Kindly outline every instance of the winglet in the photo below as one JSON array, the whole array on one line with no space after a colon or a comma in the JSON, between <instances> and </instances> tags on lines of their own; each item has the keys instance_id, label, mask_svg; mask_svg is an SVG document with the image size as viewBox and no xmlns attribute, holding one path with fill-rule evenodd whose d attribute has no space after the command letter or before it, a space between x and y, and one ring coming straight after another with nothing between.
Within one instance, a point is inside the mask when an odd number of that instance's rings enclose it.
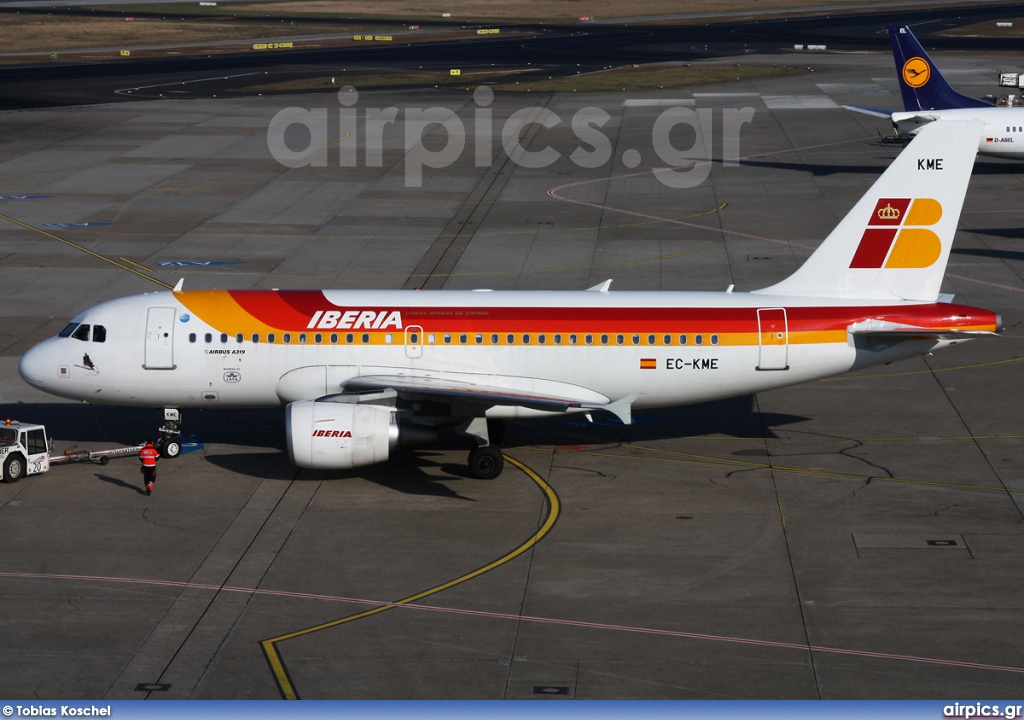
<instances>
[{"instance_id":1,"label":"winglet","mask_svg":"<svg viewBox=\"0 0 1024 720\"><path fill-rule=\"evenodd\" d=\"M587 289L588 292L598 292L607 293L609 289L613 279L608 279L603 282Z\"/></svg>"},{"instance_id":2,"label":"winglet","mask_svg":"<svg viewBox=\"0 0 1024 720\"><path fill-rule=\"evenodd\" d=\"M630 395L613 402L605 405L591 404L583 404L582 407L604 410L613 414L617 417L626 425L632 424L631 415L631 407L633 403L639 397L640 393L634 393Z\"/></svg>"}]
</instances>

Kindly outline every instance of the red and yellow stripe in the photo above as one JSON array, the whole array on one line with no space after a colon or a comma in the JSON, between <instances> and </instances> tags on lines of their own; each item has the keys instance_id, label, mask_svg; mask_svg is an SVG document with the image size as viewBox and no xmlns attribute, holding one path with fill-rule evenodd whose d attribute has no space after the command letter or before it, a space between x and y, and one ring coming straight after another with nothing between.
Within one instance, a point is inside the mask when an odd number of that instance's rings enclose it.
<instances>
[{"instance_id":1,"label":"red and yellow stripe","mask_svg":"<svg viewBox=\"0 0 1024 720\"><path fill-rule=\"evenodd\" d=\"M222 333L265 336L270 333L370 335L370 344L384 343L389 334L393 343L404 343L404 329L329 328L321 329L307 327L318 312L335 311L400 311L404 328L419 326L425 334L453 334L456 345L460 334L470 335L467 345L506 345L508 334L520 346L523 334L531 334L531 344L538 344L537 335L545 334L547 346L554 345L552 335L562 335L560 346L573 347L567 336L576 334L579 346L585 345L584 336L592 335L592 346L622 347L680 345L680 336L687 336L687 346L712 347L711 337L715 335L717 346L750 346L759 344L758 308L546 307L338 306L329 301L322 291L178 291L174 296L198 319ZM870 319L943 331L996 331L996 313L946 302L906 306L827 306L786 308L787 341L788 345L846 342L848 325ZM703 345L696 345L696 336L702 336ZM485 336L481 343L476 343L476 334ZM617 341L620 334L625 339L621 346Z\"/></svg>"}]
</instances>

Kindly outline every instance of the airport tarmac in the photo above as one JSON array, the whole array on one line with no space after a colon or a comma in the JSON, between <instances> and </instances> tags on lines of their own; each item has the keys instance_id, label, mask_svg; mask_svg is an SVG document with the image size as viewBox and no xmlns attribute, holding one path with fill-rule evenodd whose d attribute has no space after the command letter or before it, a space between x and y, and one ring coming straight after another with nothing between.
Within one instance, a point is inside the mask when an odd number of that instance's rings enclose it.
<instances>
[{"instance_id":1,"label":"airport tarmac","mask_svg":"<svg viewBox=\"0 0 1024 720\"><path fill-rule=\"evenodd\" d=\"M598 415L510 425L503 446L509 461L497 481L467 478L464 449L440 446L360 471L328 473L296 469L286 462L282 411L185 413L185 427L203 446L160 466L155 494L144 496L135 459L63 467L0 488L0 634L0 695L9 698L548 698L1018 698L1024 677L1024 422L1020 408L1024 305L1020 164L981 158L976 165L944 287L961 302L1000 311L1007 331L912 361L730 401L641 413L630 428ZM152 101L0 113L0 407L5 417L48 423L58 450L134 444L159 426L160 411L76 405L32 391L16 374L19 354L97 302L184 281L187 288L426 288L583 289L613 277L612 289L748 290L773 284L797 268L900 150L876 139L885 122L843 110L842 103L899 108L892 60L881 54L818 54L787 57L815 72L755 81L644 93L499 95L486 107L467 92L363 92L351 109L361 118L398 107L398 121L384 133L380 166L339 167L350 125L335 94ZM705 182L677 190L656 179L652 134L658 118L673 108L711 111L711 166ZM424 168L422 187L409 187L404 140L408 110L451 109L467 128L467 147L447 168ZM267 124L286 107L326 110L328 165L287 169L268 152ZM559 153L553 165L532 169L497 152L506 118L531 106L554 112L561 123L525 129L525 148ZM960 91L994 93L996 58L942 55L934 59ZM612 159L587 169L569 157L582 143L569 125L574 115L600 120ZM739 163L722 163L725 109L754 109L738 138ZM475 115L490 110L493 158L476 163ZM669 136L674 147L687 148L695 135L679 125ZM436 124L424 147L438 152L447 138ZM294 150L307 143L301 127L285 135ZM755 56L719 62L780 62Z\"/></svg>"}]
</instances>

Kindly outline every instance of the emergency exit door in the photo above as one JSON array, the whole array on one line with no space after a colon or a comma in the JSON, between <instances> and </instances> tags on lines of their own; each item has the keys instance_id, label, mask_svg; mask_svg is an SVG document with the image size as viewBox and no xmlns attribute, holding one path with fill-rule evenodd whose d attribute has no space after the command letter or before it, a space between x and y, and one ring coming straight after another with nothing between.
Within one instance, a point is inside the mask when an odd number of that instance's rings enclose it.
<instances>
[{"instance_id":1,"label":"emergency exit door","mask_svg":"<svg viewBox=\"0 0 1024 720\"><path fill-rule=\"evenodd\" d=\"M784 308L766 308L757 310L759 334L759 359L757 371L788 370L788 332L786 312Z\"/></svg>"},{"instance_id":2,"label":"emergency exit door","mask_svg":"<svg viewBox=\"0 0 1024 720\"><path fill-rule=\"evenodd\" d=\"M176 312L175 308L152 307L148 309L145 342L145 350L144 369L151 370L171 370L175 369L173 358L173 326Z\"/></svg>"},{"instance_id":3,"label":"emergency exit door","mask_svg":"<svg viewBox=\"0 0 1024 720\"><path fill-rule=\"evenodd\" d=\"M423 349L423 330L421 326L413 325L405 328L405 345L407 358L418 358L422 357Z\"/></svg>"}]
</instances>

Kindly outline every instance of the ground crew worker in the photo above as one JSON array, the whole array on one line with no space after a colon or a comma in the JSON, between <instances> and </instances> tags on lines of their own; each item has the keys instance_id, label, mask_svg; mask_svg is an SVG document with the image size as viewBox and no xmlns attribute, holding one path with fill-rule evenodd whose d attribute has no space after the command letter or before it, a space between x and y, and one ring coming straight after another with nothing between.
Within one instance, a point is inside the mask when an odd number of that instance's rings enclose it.
<instances>
[{"instance_id":1,"label":"ground crew worker","mask_svg":"<svg viewBox=\"0 0 1024 720\"><path fill-rule=\"evenodd\" d=\"M142 463L141 470L144 476L145 491L147 496L151 494L155 480L157 460L159 456L159 452L154 446L152 440L147 439L144 446L140 451L139 456Z\"/></svg>"}]
</instances>

